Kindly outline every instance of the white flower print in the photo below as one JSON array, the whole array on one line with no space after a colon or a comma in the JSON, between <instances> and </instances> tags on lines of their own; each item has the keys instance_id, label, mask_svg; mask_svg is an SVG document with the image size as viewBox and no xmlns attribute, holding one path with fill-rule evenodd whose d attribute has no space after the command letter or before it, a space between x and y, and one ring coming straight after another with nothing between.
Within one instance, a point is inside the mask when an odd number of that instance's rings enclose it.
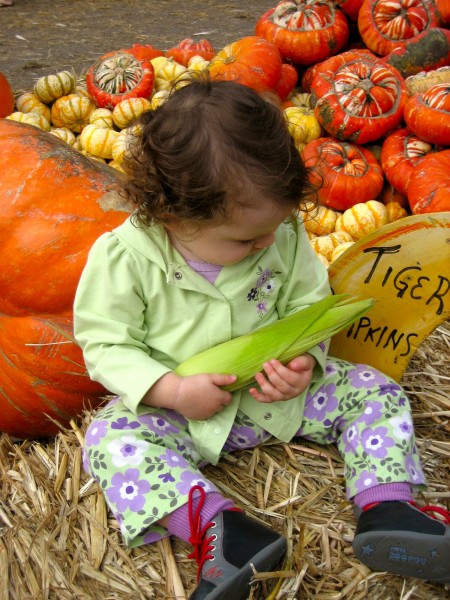
<instances>
[{"instance_id":1,"label":"white flower print","mask_svg":"<svg viewBox=\"0 0 450 600\"><path fill-rule=\"evenodd\" d=\"M404 440L408 440L412 438L413 432L413 423L411 414L407 411L404 411L401 415L390 418L390 422L393 427L393 434L397 439Z\"/></svg>"},{"instance_id":2,"label":"white flower print","mask_svg":"<svg viewBox=\"0 0 450 600\"><path fill-rule=\"evenodd\" d=\"M126 434L108 444L108 449L111 454L112 461L115 466L120 467L128 465L133 466L137 466L143 461L144 455L148 445L147 442L137 439L135 435L131 434Z\"/></svg>"}]
</instances>

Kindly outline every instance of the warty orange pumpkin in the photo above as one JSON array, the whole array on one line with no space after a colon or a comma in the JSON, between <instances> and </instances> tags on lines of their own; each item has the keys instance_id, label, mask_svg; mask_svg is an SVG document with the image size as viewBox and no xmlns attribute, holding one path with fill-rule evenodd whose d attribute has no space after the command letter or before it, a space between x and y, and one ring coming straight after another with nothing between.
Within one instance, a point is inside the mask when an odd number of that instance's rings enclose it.
<instances>
[{"instance_id":1,"label":"warty orange pumpkin","mask_svg":"<svg viewBox=\"0 0 450 600\"><path fill-rule=\"evenodd\" d=\"M123 222L129 211L120 195L121 177L119 172L88 159L58 138L35 127L8 120L0 120L0 137L2 148L0 155L0 258L3 266L0 275L0 430L18 438L36 438L51 435L59 429L53 420L64 425L81 412L84 405L96 406L106 391L90 380L86 372L81 352L72 335L72 306L77 284L91 245L99 235Z\"/></svg>"}]
</instances>

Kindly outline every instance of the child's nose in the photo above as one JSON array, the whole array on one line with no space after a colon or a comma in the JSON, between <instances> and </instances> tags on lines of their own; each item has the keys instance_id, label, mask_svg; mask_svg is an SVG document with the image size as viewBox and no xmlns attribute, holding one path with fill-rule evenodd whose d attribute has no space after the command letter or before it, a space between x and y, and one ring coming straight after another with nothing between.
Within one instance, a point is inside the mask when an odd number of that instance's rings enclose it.
<instances>
[{"instance_id":1,"label":"child's nose","mask_svg":"<svg viewBox=\"0 0 450 600\"><path fill-rule=\"evenodd\" d=\"M275 234L272 232L262 236L261 236L255 240L254 245L255 248L260 249L270 246L274 242L275 238Z\"/></svg>"}]
</instances>

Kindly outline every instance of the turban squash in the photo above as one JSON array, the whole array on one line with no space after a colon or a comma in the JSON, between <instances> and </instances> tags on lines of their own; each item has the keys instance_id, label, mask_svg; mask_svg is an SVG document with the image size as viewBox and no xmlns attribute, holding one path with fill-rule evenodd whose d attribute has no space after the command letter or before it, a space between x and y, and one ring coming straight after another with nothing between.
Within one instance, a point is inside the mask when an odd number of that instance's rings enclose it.
<instances>
[{"instance_id":1,"label":"turban squash","mask_svg":"<svg viewBox=\"0 0 450 600\"><path fill-rule=\"evenodd\" d=\"M0 272L0 430L18 438L36 438L51 435L59 429L55 422L65 425L82 411L84 406L95 406L105 393L104 389L90 381L85 369L81 352L72 335L72 306L76 287L90 247L98 236L123 222L129 211L120 196L120 175L117 171L90 160L57 138L35 127L4 119L0 121L0 137L2 148L0 155L0 254L3 267Z\"/></svg>"}]
</instances>

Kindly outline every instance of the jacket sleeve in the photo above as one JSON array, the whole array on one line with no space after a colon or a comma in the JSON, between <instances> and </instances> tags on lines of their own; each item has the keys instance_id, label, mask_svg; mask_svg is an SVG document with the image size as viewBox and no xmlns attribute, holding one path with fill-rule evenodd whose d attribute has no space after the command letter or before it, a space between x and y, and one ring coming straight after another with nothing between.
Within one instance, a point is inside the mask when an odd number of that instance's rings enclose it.
<instances>
[{"instance_id":1,"label":"jacket sleeve","mask_svg":"<svg viewBox=\"0 0 450 600\"><path fill-rule=\"evenodd\" d=\"M151 351L144 342L147 331L144 316L146 307L134 258L126 248L121 245L114 234L108 233L100 237L93 246L90 252L76 292L74 304L74 335L82 349L86 366L91 379L99 382L109 391L120 396L126 407L134 411L146 392L161 377L171 369L151 358Z\"/></svg>"},{"instance_id":2,"label":"jacket sleeve","mask_svg":"<svg viewBox=\"0 0 450 600\"><path fill-rule=\"evenodd\" d=\"M318 301L332 293L329 283L327 270L313 250L307 238L304 226L301 222L296 222L289 231L289 249L290 263L289 268L290 276L284 284L278 299L278 308L280 316L287 316ZM323 376L329 345L329 340L313 347L307 352L316 358L317 363L312 380L317 381Z\"/></svg>"}]
</instances>

